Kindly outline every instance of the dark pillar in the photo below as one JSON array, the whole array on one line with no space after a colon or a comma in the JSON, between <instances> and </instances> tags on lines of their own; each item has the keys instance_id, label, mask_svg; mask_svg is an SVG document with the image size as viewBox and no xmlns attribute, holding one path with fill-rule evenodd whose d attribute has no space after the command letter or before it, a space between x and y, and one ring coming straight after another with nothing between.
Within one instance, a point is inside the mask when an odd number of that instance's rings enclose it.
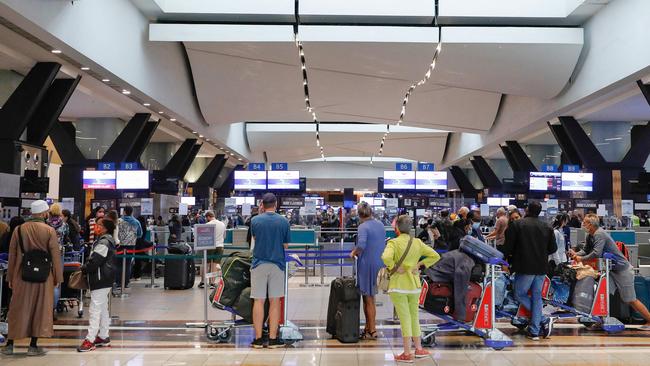
<instances>
[{"instance_id":1,"label":"dark pillar","mask_svg":"<svg viewBox=\"0 0 650 366\"><path fill-rule=\"evenodd\" d=\"M517 172L522 170L519 166L510 149L507 145L500 145L500 147L505 157L513 172Z\"/></svg>"},{"instance_id":2,"label":"dark pillar","mask_svg":"<svg viewBox=\"0 0 650 366\"><path fill-rule=\"evenodd\" d=\"M183 179L184 173L181 176L181 171L186 161L190 156L195 145L198 139L186 139L176 152L172 157L163 170L165 175L168 177L175 177L179 179Z\"/></svg>"},{"instance_id":3,"label":"dark pillar","mask_svg":"<svg viewBox=\"0 0 650 366\"><path fill-rule=\"evenodd\" d=\"M49 132L50 137L64 165L66 164L77 165L86 165L86 159L76 145L75 134L75 126L70 122L59 122L53 124Z\"/></svg>"},{"instance_id":4,"label":"dark pillar","mask_svg":"<svg viewBox=\"0 0 650 366\"><path fill-rule=\"evenodd\" d=\"M502 187L502 184L500 180L496 175L485 159L481 156L474 156L469 160L476 171L484 187L489 189L492 191L500 191Z\"/></svg>"},{"instance_id":5,"label":"dark pillar","mask_svg":"<svg viewBox=\"0 0 650 366\"><path fill-rule=\"evenodd\" d=\"M234 171L238 170L242 170L244 166L242 165L237 165L228 175L228 176L221 185L218 189L217 194L220 197L229 197L231 192L234 188Z\"/></svg>"},{"instance_id":6,"label":"dark pillar","mask_svg":"<svg viewBox=\"0 0 650 366\"><path fill-rule=\"evenodd\" d=\"M101 161L110 162L126 162L126 159L134 148L139 137L143 131L147 122L151 115L148 113L136 113L131 119L104 155Z\"/></svg>"},{"instance_id":7,"label":"dark pillar","mask_svg":"<svg viewBox=\"0 0 650 366\"><path fill-rule=\"evenodd\" d=\"M219 174L223 168L227 160L226 155L222 154L217 154L212 160L206 168L202 174L194 184L196 186L202 186L211 187L216 181Z\"/></svg>"},{"instance_id":8,"label":"dark pillar","mask_svg":"<svg viewBox=\"0 0 650 366\"><path fill-rule=\"evenodd\" d=\"M27 142L31 144L40 146L43 145L53 125L57 122L59 117L80 81L81 75L74 79L58 79L53 82L49 88L45 96L28 122L27 127Z\"/></svg>"},{"instance_id":9,"label":"dark pillar","mask_svg":"<svg viewBox=\"0 0 650 366\"><path fill-rule=\"evenodd\" d=\"M638 168L643 167L650 153L650 125L646 124L647 125L637 125L632 127L631 136L631 147L621 162L621 167Z\"/></svg>"},{"instance_id":10,"label":"dark pillar","mask_svg":"<svg viewBox=\"0 0 650 366\"><path fill-rule=\"evenodd\" d=\"M526 173L537 171L537 169L532 162L528 157L526 153L517 141L505 141L507 147L508 147L513 159L516 161L518 167L517 171L524 172L528 172ZM513 169L514 172L514 166Z\"/></svg>"},{"instance_id":11,"label":"dark pillar","mask_svg":"<svg viewBox=\"0 0 650 366\"><path fill-rule=\"evenodd\" d=\"M644 83L640 80L637 80L637 84L639 87L642 93L649 105L650 105L650 85L642 84Z\"/></svg>"},{"instance_id":12,"label":"dark pillar","mask_svg":"<svg viewBox=\"0 0 650 366\"><path fill-rule=\"evenodd\" d=\"M608 165L605 160L591 140L576 120L570 116L559 116L560 124L567 136L572 146L579 147L575 151L586 169L597 169L605 167Z\"/></svg>"},{"instance_id":13,"label":"dark pillar","mask_svg":"<svg viewBox=\"0 0 650 366\"><path fill-rule=\"evenodd\" d=\"M142 154L146 148L149 144L151 139L155 132L160 122L160 120L156 121L152 121L145 123L144 127L137 139L135 145L129 154L127 155L126 160L128 162L139 162Z\"/></svg>"},{"instance_id":14,"label":"dark pillar","mask_svg":"<svg viewBox=\"0 0 650 366\"><path fill-rule=\"evenodd\" d=\"M189 155L183 164L180 170L179 175L179 179L182 180L189 169L199 151L202 146L202 144L197 144L192 147L192 149Z\"/></svg>"},{"instance_id":15,"label":"dark pillar","mask_svg":"<svg viewBox=\"0 0 650 366\"><path fill-rule=\"evenodd\" d=\"M554 124L548 123L549 128L551 131L562 151L562 155L564 160L561 162L564 164L571 164L578 165L582 166L582 161L576 150L576 146L573 145L566 132L562 125L558 124Z\"/></svg>"},{"instance_id":16,"label":"dark pillar","mask_svg":"<svg viewBox=\"0 0 650 366\"><path fill-rule=\"evenodd\" d=\"M472 184L467 177L463 172L461 168L457 166L450 166L449 170L457 184L464 196L468 197L472 197L476 195L478 191Z\"/></svg>"}]
</instances>

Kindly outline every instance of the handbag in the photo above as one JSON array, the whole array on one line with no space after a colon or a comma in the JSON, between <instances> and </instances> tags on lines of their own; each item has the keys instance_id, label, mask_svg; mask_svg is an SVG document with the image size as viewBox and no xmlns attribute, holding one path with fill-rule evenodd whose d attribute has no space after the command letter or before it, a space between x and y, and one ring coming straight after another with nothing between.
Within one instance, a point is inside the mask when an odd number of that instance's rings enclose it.
<instances>
[{"instance_id":1,"label":"handbag","mask_svg":"<svg viewBox=\"0 0 650 366\"><path fill-rule=\"evenodd\" d=\"M86 276L83 274L81 270L80 270L73 272L70 276L68 282L68 287L72 289L82 290L86 290L90 288L89 287Z\"/></svg>"},{"instance_id":2,"label":"handbag","mask_svg":"<svg viewBox=\"0 0 650 366\"><path fill-rule=\"evenodd\" d=\"M407 247L405 251L401 257L396 263L392 270L389 270L385 267L381 268L377 276L377 283L378 289L386 293L389 288L390 276L393 275L402 264L406 257L412 245L413 237L410 237Z\"/></svg>"},{"instance_id":3,"label":"handbag","mask_svg":"<svg viewBox=\"0 0 650 366\"><path fill-rule=\"evenodd\" d=\"M22 234L19 226L18 231L18 241L22 253L21 276L23 281L33 283L42 283L46 282L52 269L52 259L49 252L38 249L33 249L26 252L24 248Z\"/></svg>"}]
</instances>

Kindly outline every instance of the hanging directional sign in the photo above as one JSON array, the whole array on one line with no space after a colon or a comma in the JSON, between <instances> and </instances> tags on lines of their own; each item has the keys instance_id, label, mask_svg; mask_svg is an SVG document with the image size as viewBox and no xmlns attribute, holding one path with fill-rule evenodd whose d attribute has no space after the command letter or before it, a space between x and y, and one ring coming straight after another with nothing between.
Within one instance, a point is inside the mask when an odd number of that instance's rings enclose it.
<instances>
[{"instance_id":1,"label":"hanging directional sign","mask_svg":"<svg viewBox=\"0 0 650 366\"><path fill-rule=\"evenodd\" d=\"M394 168L398 171L411 171L412 169L412 163L396 163L396 168Z\"/></svg>"},{"instance_id":2,"label":"hanging directional sign","mask_svg":"<svg viewBox=\"0 0 650 366\"><path fill-rule=\"evenodd\" d=\"M265 169L265 163L249 163L248 166L248 170L251 171L264 171Z\"/></svg>"},{"instance_id":3,"label":"hanging directional sign","mask_svg":"<svg viewBox=\"0 0 650 366\"><path fill-rule=\"evenodd\" d=\"M121 162L120 165L120 170L139 170L139 164L136 162Z\"/></svg>"},{"instance_id":4,"label":"hanging directional sign","mask_svg":"<svg viewBox=\"0 0 650 366\"><path fill-rule=\"evenodd\" d=\"M272 163L271 166L271 170L284 171L288 170L288 163Z\"/></svg>"},{"instance_id":5,"label":"hanging directional sign","mask_svg":"<svg viewBox=\"0 0 650 366\"><path fill-rule=\"evenodd\" d=\"M418 171L435 171L435 164L431 163L425 163L421 162L419 163L418 164Z\"/></svg>"},{"instance_id":6,"label":"hanging directional sign","mask_svg":"<svg viewBox=\"0 0 650 366\"><path fill-rule=\"evenodd\" d=\"M566 164L564 165L563 166L563 172L580 172L580 166L578 165L574 165Z\"/></svg>"},{"instance_id":7,"label":"hanging directional sign","mask_svg":"<svg viewBox=\"0 0 650 366\"><path fill-rule=\"evenodd\" d=\"M545 164L541 166L541 171L544 172L557 172L558 170L558 166L553 164Z\"/></svg>"},{"instance_id":8,"label":"hanging directional sign","mask_svg":"<svg viewBox=\"0 0 650 366\"><path fill-rule=\"evenodd\" d=\"M116 170L115 168L116 164L112 162L99 162L97 168L99 170Z\"/></svg>"}]
</instances>

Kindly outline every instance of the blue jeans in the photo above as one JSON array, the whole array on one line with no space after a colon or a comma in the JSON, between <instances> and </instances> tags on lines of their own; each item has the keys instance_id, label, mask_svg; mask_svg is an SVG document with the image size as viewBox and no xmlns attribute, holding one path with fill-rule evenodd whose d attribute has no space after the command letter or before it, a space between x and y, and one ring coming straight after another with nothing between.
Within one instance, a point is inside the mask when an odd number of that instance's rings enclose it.
<instances>
[{"instance_id":1,"label":"blue jeans","mask_svg":"<svg viewBox=\"0 0 650 366\"><path fill-rule=\"evenodd\" d=\"M543 315L542 310L543 306L542 293L542 289L545 275L537 275L515 274L515 280L514 285L515 293L515 297L518 302L531 312L531 320L529 324L529 331L534 335L539 335L541 324L543 320ZM528 293L530 290L530 296Z\"/></svg>"}]
</instances>

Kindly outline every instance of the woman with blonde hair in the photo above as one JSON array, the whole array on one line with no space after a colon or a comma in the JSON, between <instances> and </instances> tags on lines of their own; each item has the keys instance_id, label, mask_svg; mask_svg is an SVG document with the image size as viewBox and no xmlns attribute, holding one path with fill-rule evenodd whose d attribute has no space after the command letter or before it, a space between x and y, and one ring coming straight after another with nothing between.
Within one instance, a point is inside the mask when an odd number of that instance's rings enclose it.
<instances>
[{"instance_id":1,"label":"woman with blonde hair","mask_svg":"<svg viewBox=\"0 0 650 366\"><path fill-rule=\"evenodd\" d=\"M425 244L419 239L412 237L409 233L413 223L409 215L402 215L397 218L395 226L397 237L389 241L382 255L382 259L390 273L390 277L388 293L393 303L401 324L404 352L395 357L395 361L413 363L415 358L429 357L429 352L422 348L420 340L421 332L419 322L419 299L421 288L421 280L419 276L420 267L430 267L440 259L440 255L430 247ZM415 345L415 355L411 354L411 340Z\"/></svg>"}]
</instances>

